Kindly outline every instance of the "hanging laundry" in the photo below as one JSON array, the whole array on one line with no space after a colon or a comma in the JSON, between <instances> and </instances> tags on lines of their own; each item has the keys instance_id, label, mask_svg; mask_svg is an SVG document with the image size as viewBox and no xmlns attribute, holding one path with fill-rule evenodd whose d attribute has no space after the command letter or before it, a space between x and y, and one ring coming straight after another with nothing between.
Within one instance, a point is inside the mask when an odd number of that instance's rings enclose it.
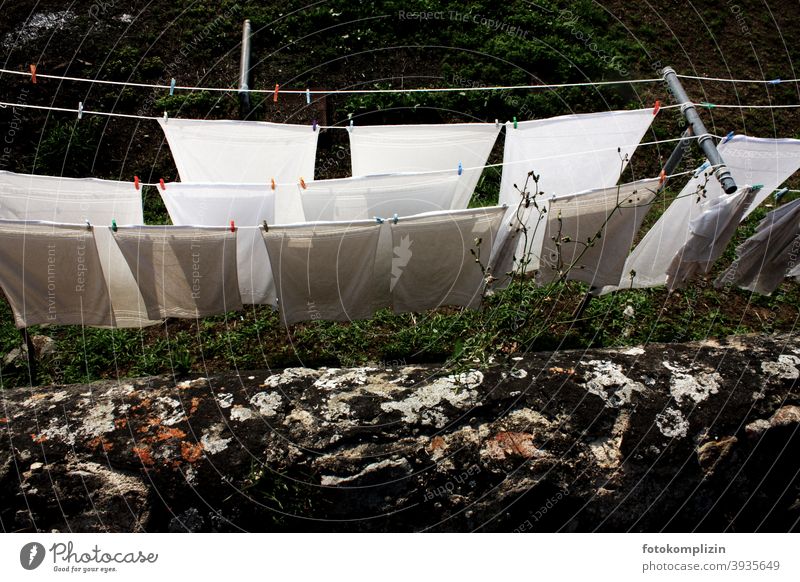
<instances>
[{"instance_id":1,"label":"hanging laundry","mask_svg":"<svg viewBox=\"0 0 800 582\"><path fill-rule=\"evenodd\" d=\"M621 272L635 236L658 190L659 182L658 178L602 189L591 190L566 196L557 196L550 201L545 225L540 265L537 275L537 283L542 284L561 279L581 281L595 288L619 281Z\"/></svg>"},{"instance_id":2,"label":"hanging laundry","mask_svg":"<svg viewBox=\"0 0 800 582\"><path fill-rule=\"evenodd\" d=\"M107 285L103 276L94 236L94 229L83 225L71 225L41 222L0 220L0 283L12 309L17 327L22 328L38 324L47 324L113 327L115 322Z\"/></svg>"},{"instance_id":3,"label":"hanging laundry","mask_svg":"<svg viewBox=\"0 0 800 582\"><path fill-rule=\"evenodd\" d=\"M299 207L299 197L293 185L277 187L274 192L267 184L234 185L224 184L168 183L160 193L174 225L197 226L228 226L233 219L235 225L242 227L257 227L265 221L271 225L276 223L276 202L285 209L294 204L286 200L296 199ZM262 304L277 305L277 296L266 249L257 228L239 229L237 236L237 250L238 280L242 302L246 304ZM292 211L283 215L294 219L287 222L303 222L303 217L292 216Z\"/></svg>"},{"instance_id":4,"label":"hanging laundry","mask_svg":"<svg viewBox=\"0 0 800 582\"><path fill-rule=\"evenodd\" d=\"M130 226L118 228L113 237L134 274L151 318L196 318L222 314L242 308L237 275L236 244L236 233L227 228L167 226Z\"/></svg>"},{"instance_id":5,"label":"hanging laundry","mask_svg":"<svg viewBox=\"0 0 800 582\"><path fill-rule=\"evenodd\" d=\"M260 230L269 255L278 296L282 319L285 325L311 320L348 321L369 318L385 299L377 296L374 276L375 260L381 225L372 220L348 223L314 223L272 227L268 231Z\"/></svg>"},{"instance_id":6,"label":"hanging laundry","mask_svg":"<svg viewBox=\"0 0 800 582\"><path fill-rule=\"evenodd\" d=\"M726 195L710 169L692 178L685 186L663 214L637 245L626 261L619 285L603 288L602 294L621 288L645 288L666 284L666 271L679 249L685 245L689 236L688 224L701 213L702 202ZM746 136L735 136L730 140L719 145L718 149L738 186L761 184L762 188L755 196L746 212L745 216L800 167L800 140L751 138ZM631 281L630 272L636 272Z\"/></svg>"},{"instance_id":7,"label":"hanging laundry","mask_svg":"<svg viewBox=\"0 0 800 582\"><path fill-rule=\"evenodd\" d=\"M87 221L94 226L109 226L114 219L118 224L143 224L143 216L141 191L137 190L133 183L94 179L81 179L0 172L0 218L4 219L45 221L82 224ZM132 273L106 228L97 228L94 236L98 253L114 310L115 326L122 328L135 328L159 323L148 318L146 309Z\"/></svg>"},{"instance_id":8,"label":"hanging laundry","mask_svg":"<svg viewBox=\"0 0 800 582\"><path fill-rule=\"evenodd\" d=\"M684 287L687 281L697 273L705 274L710 271L714 263L723 253L727 245L733 236L744 213L755 197L757 189L749 187L739 188L735 194L710 199L702 203L700 214L689 223L689 235L684 245L675 255L667 270L666 287L671 291Z\"/></svg>"},{"instance_id":9,"label":"hanging laundry","mask_svg":"<svg viewBox=\"0 0 800 582\"><path fill-rule=\"evenodd\" d=\"M718 288L737 284L742 289L768 296L783 282L800 256L800 198L771 211L759 224L753 236L737 247L737 257L733 264L715 280L714 285Z\"/></svg>"},{"instance_id":10,"label":"hanging laundry","mask_svg":"<svg viewBox=\"0 0 800 582\"><path fill-rule=\"evenodd\" d=\"M159 120L167 139L182 182L258 183L269 184L272 178L278 183L296 183L301 176L307 181L313 180L319 131L312 131L311 126L248 121L177 119Z\"/></svg>"},{"instance_id":11,"label":"hanging laundry","mask_svg":"<svg viewBox=\"0 0 800 582\"><path fill-rule=\"evenodd\" d=\"M476 307L480 305L485 287L485 277L482 267L486 266L502 219L506 211L505 207L490 207L448 212L429 213L399 220L397 224L390 223L393 253L390 286L392 306L396 313L421 311L446 306Z\"/></svg>"},{"instance_id":12,"label":"hanging laundry","mask_svg":"<svg viewBox=\"0 0 800 582\"><path fill-rule=\"evenodd\" d=\"M510 208L505 222L510 222L522 199L520 190L525 188L532 197L538 189L542 198L569 194L616 185L622 172L654 119L653 109L569 115L540 120L518 122L515 129L513 123L507 123L499 201ZM532 248L540 248L545 229L535 227L542 217L539 211L529 211L526 226ZM525 257L527 261L526 271L538 270L538 257ZM515 252L519 261L525 256L521 240ZM530 171L539 176L538 184L527 178ZM511 231L503 230L499 242L503 243Z\"/></svg>"},{"instance_id":13,"label":"hanging laundry","mask_svg":"<svg viewBox=\"0 0 800 582\"><path fill-rule=\"evenodd\" d=\"M349 132L353 176L362 176L401 172L452 171L457 174L460 163L462 170L452 208L467 208L500 129L494 124L471 123L465 124L400 125L376 126L356 126Z\"/></svg>"},{"instance_id":14,"label":"hanging laundry","mask_svg":"<svg viewBox=\"0 0 800 582\"><path fill-rule=\"evenodd\" d=\"M338 221L371 219L377 217L409 216L426 212L455 209L456 197L464 177L453 171L418 174L395 174L316 181L308 184L306 189L298 191L307 221Z\"/></svg>"}]
</instances>

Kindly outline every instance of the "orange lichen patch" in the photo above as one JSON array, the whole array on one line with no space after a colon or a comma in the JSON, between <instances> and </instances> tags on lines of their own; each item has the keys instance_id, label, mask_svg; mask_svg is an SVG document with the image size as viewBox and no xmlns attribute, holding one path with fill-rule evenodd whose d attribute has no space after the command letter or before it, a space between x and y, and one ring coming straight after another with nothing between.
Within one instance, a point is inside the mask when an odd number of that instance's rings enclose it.
<instances>
[{"instance_id":1,"label":"orange lichen patch","mask_svg":"<svg viewBox=\"0 0 800 582\"><path fill-rule=\"evenodd\" d=\"M203 455L203 448L202 444L183 441L181 444L181 454L184 460L190 463L193 463L201 459Z\"/></svg>"},{"instance_id":2,"label":"orange lichen patch","mask_svg":"<svg viewBox=\"0 0 800 582\"><path fill-rule=\"evenodd\" d=\"M43 443L47 441L47 438L43 435L39 436L31 432L30 436L35 443L39 444Z\"/></svg>"},{"instance_id":3,"label":"orange lichen patch","mask_svg":"<svg viewBox=\"0 0 800 582\"><path fill-rule=\"evenodd\" d=\"M131 407L131 410L149 409L152 403L150 399L149 398L145 398L141 400L139 404Z\"/></svg>"},{"instance_id":4,"label":"orange lichen patch","mask_svg":"<svg viewBox=\"0 0 800 582\"><path fill-rule=\"evenodd\" d=\"M112 442L107 441L101 437L97 437L87 442L87 444L91 449L102 448L104 452L108 452L112 450L114 446Z\"/></svg>"},{"instance_id":5,"label":"orange lichen patch","mask_svg":"<svg viewBox=\"0 0 800 582\"><path fill-rule=\"evenodd\" d=\"M189 412L189 414L194 414L197 410L201 401L202 400L198 397L193 397L191 400L191 404Z\"/></svg>"},{"instance_id":6,"label":"orange lichen patch","mask_svg":"<svg viewBox=\"0 0 800 582\"><path fill-rule=\"evenodd\" d=\"M548 373L549 372L553 374L562 374L573 375L575 374L575 370L574 368L570 368L566 369L558 367L553 367L548 369Z\"/></svg>"},{"instance_id":7,"label":"orange lichen patch","mask_svg":"<svg viewBox=\"0 0 800 582\"><path fill-rule=\"evenodd\" d=\"M491 457L497 459L502 459L509 456L517 456L529 459L537 456L541 456L541 452L534 444L532 434L519 432L500 432L491 439L487 446L487 454Z\"/></svg>"},{"instance_id":8,"label":"orange lichen patch","mask_svg":"<svg viewBox=\"0 0 800 582\"><path fill-rule=\"evenodd\" d=\"M126 418L118 418L120 419L115 419L114 424L116 429L121 429L126 427L128 422Z\"/></svg>"},{"instance_id":9,"label":"orange lichen patch","mask_svg":"<svg viewBox=\"0 0 800 582\"><path fill-rule=\"evenodd\" d=\"M141 427L136 430L140 433L145 433L150 431L154 427L159 427L161 424L161 419L154 417L145 418Z\"/></svg>"},{"instance_id":10,"label":"orange lichen patch","mask_svg":"<svg viewBox=\"0 0 800 582\"><path fill-rule=\"evenodd\" d=\"M430 451L433 452L439 449L446 448L446 441L440 436L435 436L431 441L429 448Z\"/></svg>"},{"instance_id":11,"label":"orange lichen patch","mask_svg":"<svg viewBox=\"0 0 800 582\"><path fill-rule=\"evenodd\" d=\"M161 427L158 432L156 436L158 441L164 441L172 439L181 439L185 437L186 433L179 429L175 428L171 428Z\"/></svg>"},{"instance_id":12,"label":"orange lichen patch","mask_svg":"<svg viewBox=\"0 0 800 582\"><path fill-rule=\"evenodd\" d=\"M6 417L2 417L1 419L0 417L0 423L8 423L9 421L10 420Z\"/></svg>"},{"instance_id":13,"label":"orange lichen patch","mask_svg":"<svg viewBox=\"0 0 800 582\"><path fill-rule=\"evenodd\" d=\"M138 447L133 447L133 451L137 456L143 464L150 466L154 465L154 461L151 454L149 448L142 446Z\"/></svg>"}]
</instances>

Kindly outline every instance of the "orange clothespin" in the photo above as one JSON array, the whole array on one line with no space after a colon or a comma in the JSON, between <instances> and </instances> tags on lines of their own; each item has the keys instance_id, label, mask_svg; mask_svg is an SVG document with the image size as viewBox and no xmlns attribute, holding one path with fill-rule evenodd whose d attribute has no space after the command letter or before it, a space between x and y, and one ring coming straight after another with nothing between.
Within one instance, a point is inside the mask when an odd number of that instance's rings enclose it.
<instances>
[{"instance_id":1,"label":"orange clothespin","mask_svg":"<svg viewBox=\"0 0 800 582\"><path fill-rule=\"evenodd\" d=\"M303 178L304 177L300 177L300 184L301 186L304 190L308 188L307 187L305 182Z\"/></svg>"},{"instance_id":2,"label":"orange clothespin","mask_svg":"<svg viewBox=\"0 0 800 582\"><path fill-rule=\"evenodd\" d=\"M280 85L276 83L274 92L273 99L274 102L278 102L278 97L279 89Z\"/></svg>"},{"instance_id":3,"label":"orange clothespin","mask_svg":"<svg viewBox=\"0 0 800 582\"><path fill-rule=\"evenodd\" d=\"M653 114L654 116L659 112L661 105L661 104L660 100L656 100L654 106L653 110Z\"/></svg>"},{"instance_id":4,"label":"orange clothespin","mask_svg":"<svg viewBox=\"0 0 800 582\"><path fill-rule=\"evenodd\" d=\"M274 178L271 178L271 189L274 191L276 189L276 185L275 180Z\"/></svg>"},{"instance_id":5,"label":"orange clothespin","mask_svg":"<svg viewBox=\"0 0 800 582\"><path fill-rule=\"evenodd\" d=\"M165 182L163 178L159 180L159 184L162 191L166 191Z\"/></svg>"},{"instance_id":6,"label":"orange clothespin","mask_svg":"<svg viewBox=\"0 0 800 582\"><path fill-rule=\"evenodd\" d=\"M662 169L659 176L659 186L661 186L665 183L666 179L666 173L664 169Z\"/></svg>"},{"instance_id":7,"label":"orange clothespin","mask_svg":"<svg viewBox=\"0 0 800 582\"><path fill-rule=\"evenodd\" d=\"M37 84L37 80L36 76L37 66L36 64L30 64L31 81L33 84Z\"/></svg>"},{"instance_id":8,"label":"orange clothespin","mask_svg":"<svg viewBox=\"0 0 800 582\"><path fill-rule=\"evenodd\" d=\"M134 185L136 190L139 190L140 188L140 181L138 176L134 176Z\"/></svg>"},{"instance_id":9,"label":"orange clothespin","mask_svg":"<svg viewBox=\"0 0 800 582\"><path fill-rule=\"evenodd\" d=\"M231 232L235 232L235 222L236 221L232 220L230 222L230 230Z\"/></svg>"}]
</instances>

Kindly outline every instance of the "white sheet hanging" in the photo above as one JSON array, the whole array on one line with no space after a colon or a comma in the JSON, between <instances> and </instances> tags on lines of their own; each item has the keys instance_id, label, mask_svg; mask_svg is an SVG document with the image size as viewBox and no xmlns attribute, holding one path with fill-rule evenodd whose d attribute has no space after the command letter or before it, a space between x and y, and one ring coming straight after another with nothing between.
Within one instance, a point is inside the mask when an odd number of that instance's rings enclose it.
<instances>
[{"instance_id":1,"label":"white sheet hanging","mask_svg":"<svg viewBox=\"0 0 800 582\"><path fill-rule=\"evenodd\" d=\"M0 220L0 283L11 306L17 327L22 328L38 324L55 324L112 327L115 322L107 285L103 276L92 227L50 223Z\"/></svg>"},{"instance_id":2,"label":"white sheet hanging","mask_svg":"<svg viewBox=\"0 0 800 582\"><path fill-rule=\"evenodd\" d=\"M754 234L737 248L737 257L733 264L715 280L714 285L719 288L729 285L737 285L742 289L768 296L781 284L800 257L800 198L784 205L769 213L759 224Z\"/></svg>"},{"instance_id":3,"label":"white sheet hanging","mask_svg":"<svg viewBox=\"0 0 800 582\"><path fill-rule=\"evenodd\" d=\"M278 183L296 183L302 176L307 182L313 180L319 131L313 131L311 126L249 121L177 119L170 119L166 122L158 120L166 136L182 182L256 183L269 184L272 178Z\"/></svg>"},{"instance_id":4,"label":"white sheet hanging","mask_svg":"<svg viewBox=\"0 0 800 582\"><path fill-rule=\"evenodd\" d=\"M511 122L506 123L506 131L499 202L510 207L504 223L510 222L523 197L514 185L521 189L526 187L531 196L536 192L534 181L528 179L528 173L532 171L539 176L538 187L542 199L616 185L622 172L654 119L653 109L642 109L561 116L547 119L519 122L516 129ZM530 248L541 248L544 228L535 228L541 217L539 211L528 209L526 215ZM526 271L538 270L538 257L529 257ZM505 227L497 241L503 246L510 233ZM518 260L524 256L521 239L515 251ZM513 266L506 264L499 270L508 272Z\"/></svg>"},{"instance_id":5,"label":"white sheet hanging","mask_svg":"<svg viewBox=\"0 0 800 582\"><path fill-rule=\"evenodd\" d=\"M236 233L227 228L166 226L130 226L118 228L112 235L135 276L151 318L196 318L222 314L242 307L237 276L236 243Z\"/></svg>"},{"instance_id":6,"label":"white sheet hanging","mask_svg":"<svg viewBox=\"0 0 800 582\"><path fill-rule=\"evenodd\" d=\"M621 272L638 230L658 189L659 179L655 178L602 189L598 189L555 198L549 203L537 278L539 285L562 278L584 282L595 288L619 281Z\"/></svg>"},{"instance_id":7,"label":"white sheet hanging","mask_svg":"<svg viewBox=\"0 0 800 582\"><path fill-rule=\"evenodd\" d=\"M690 222L700 214L702 202L726 195L710 170L706 170L690 180L669 207L638 244L626 261L619 286L609 286L603 289L602 294L621 288L646 288L665 284L667 268L678 251L688 240ZM763 186L753 199L743 218L800 167L800 140L755 138L744 136L736 136L717 147L737 185L759 184ZM702 196L697 194L698 188L704 188L705 192ZM637 273L631 282L629 274L632 270Z\"/></svg>"},{"instance_id":8,"label":"white sheet hanging","mask_svg":"<svg viewBox=\"0 0 800 582\"><path fill-rule=\"evenodd\" d=\"M495 124L469 123L462 124L398 125L376 126L356 126L349 132L353 176L358 176L402 172L415 172L456 170L461 162L463 171L452 208L466 208L474 191L500 130Z\"/></svg>"},{"instance_id":9,"label":"white sheet hanging","mask_svg":"<svg viewBox=\"0 0 800 582\"><path fill-rule=\"evenodd\" d=\"M386 299L376 295L375 260L381 227L374 220L349 223L316 223L270 227L268 231L260 230L269 255L278 296L282 319L285 325L308 320L323 320L346 321L369 318Z\"/></svg>"},{"instance_id":10,"label":"white sheet hanging","mask_svg":"<svg viewBox=\"0 0 800 582\"><path fill-rule=\"evenodd\" d=\"M26 175L0 171L0 219L31 220L82 224L88 220L93 226L109 226L114 219L119 224L143 224L143 218L141 192L136 189L133 183L94 179L81 179L35 175ZM159 323L148 318L144 303L130 269L105 228L96 228L95 241L114 310L116 326L122 328L147 326Z\"/></svg>"},{"instance_id":11,"label":"white sheet hanging","mask_svg":"<svg viewBox=\"0 0 800 582\"><path fill-rule=\"evenodd\" d=\"M395 174L316 181L308 184L306 189L298 188L299 196L302 201L306 221L338 221L371 219L375 217L390 218L396 214L400 216L409 216L426 212L455 209L456 197L464 177L459 175L455 169L443 172L419 174Z\"/></svg>"},{"instance_id":12,"label":"white sheet hanging","mask_svg":"<svg viewBox=\"0 0 800 582\"><path fill-rule=\"evenodd\" d=\"M292 186L276 187L275 191L265 184L248 185L179 183L168 183L160 193L174 225L228 226L232 220L236 226L258 226L264 221L273 226L276 222L276 202L280 201L285 206L283 197L294 198L298 196ZM277 305L277 297L268 255L262 239L257 229L240 229L237 234L237 250L238 278L242 302L246 304L264 304Z\"/></svg>"},{"instance_id":13,"label":"white sheet hanging","mask_svg":"<svg viewBox=\"0 0 800 582\"><path fill-rule=\"evenodd\" d=\"M449 305L477 307L481 302L485 285L485 278L478 260L486 267L499 227L506 209L502 207L489 207L450 212L431 213L400 219L397 224L390 223L393 252L390 288L392 305L395 312L421 311ZM477 258L471 251L478 253ZM475 244L480 238L480 245Z\"/></svg>"},{"instance_id":14,"label":"white sheet hanging","mask_svg":"<svg viewBox=\"0 0 800 582\"><path fill-rule=\"evenodd\" d=\"M742 186L736 193L707 200L701 206L703 212L689 223L689 236L686 242L674 257L667 270L667 287L670 291L683 287L690 278L698 273L708 273L717 259L721 256L733 236L744 213L755 197L756 189Z\"/></svg>"}]
</instances>

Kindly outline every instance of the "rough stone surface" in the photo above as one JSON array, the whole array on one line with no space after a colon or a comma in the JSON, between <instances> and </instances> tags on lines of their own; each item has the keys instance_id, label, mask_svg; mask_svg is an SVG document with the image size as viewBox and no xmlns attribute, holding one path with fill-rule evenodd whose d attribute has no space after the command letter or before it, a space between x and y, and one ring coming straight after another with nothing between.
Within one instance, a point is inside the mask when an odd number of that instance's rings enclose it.
<instances>
[{"instance_id":1,"label":"rough stone surface","mask_svg":"<svg viewBox=\"0 0 800 582\"><path fill-rule=\"evenodd\" d=\"M181 379L162 377L3 390L0 414L0 525L4 531L498 531L786 531L799 529L800 401L797 368L798 336L744 336L726 341L513 355L507 364L456 371L421 365L400 368L290 369Z\"/></svg>"}]
</instances>

